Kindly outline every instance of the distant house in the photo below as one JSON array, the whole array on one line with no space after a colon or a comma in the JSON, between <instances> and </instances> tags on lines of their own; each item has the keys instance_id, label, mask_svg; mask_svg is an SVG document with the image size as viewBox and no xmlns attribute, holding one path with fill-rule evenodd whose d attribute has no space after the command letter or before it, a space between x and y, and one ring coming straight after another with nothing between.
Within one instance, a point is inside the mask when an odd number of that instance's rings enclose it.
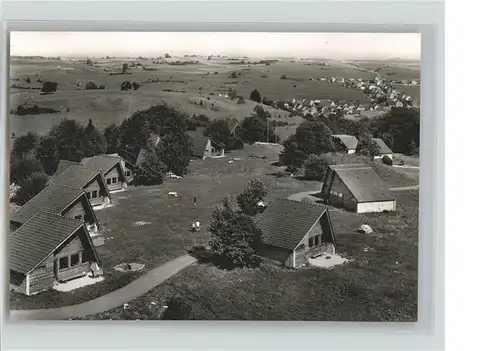
<instances>
[{"instance_id":1,"label":"distant house","mask_svg":"<svg viewBox=\"0 0 500 351\"><path fill-rule=\"evenodd\" d=\"M91 204L85 192L81 189L52 184L46 187L39 193L22 206L19 210L10 215L10 227L12 232L17 229L25 223L33 216L40 212L47 212L70 218L74 218L79 220L86 224L87 228L92 234L97 232L100 228L99 223Z\"/></svg>"},{"instance_id":2,"label":"distant house","mask_svg":"<svg viewBox=\"0 0 500 351\"><path fill-rule=\"evenodd\" d=\"M39 212L32 216L20 227L9 236L9 253L10 283L13 289L26 295L32 295L51 288L55 282L63 282L92 273L96 275L102 274L98 256L86 227L82 221L46 212Z\"/></svg>"},{"instance_id":3,"label":"distant house","mask_svg":"<svg viewBox=\"0 0 500 351\"><path fill-rule=\"evenodd\" d=\"M228 127L231 134L234 135L236 132L237 127L240 125L239 121L235 118L234 117L228 120Z\"/></svg>"},{"instance_id":4,"label":"distant house","mask_svg":"<svg viewBox=\"0 0 500 351\"><path fill-rule=\"evenodd\" d=\"M106 205L110 203L110 194L104 178L100 171L88 169L81 166L72 165L57 176L51 181L51 184L72 187L84 190L90 202L93 207Z\"/></svg>"},{"instance_id":5,"label":"distant house","mask_svg":"<svg viewBox=\"0 0 500 351\"><path fill-rule=\"evenodd\" d=\"M283 199L276 199L268 207L256 220L256 225L262 232L262 244L258 251L260 255L282 263L287 267L296 268L307 263L307 259L324 253L334 254L335 250L335 238L329 213L326 206Z\"/></svg>"},{"instance_id":6,"label":"distant house","mask_svg":"<svg viewBox=\"0 0 500 351\"><path fill-rule=\"evenodd\" d=\"M124 190L127 188L127 175L125 169L123 168L122 161L121 157L113 156L100 155L82 159L81 163L83 167L100 171L103 175L106 181L106 184L111 193ZM130 172L129 175L130 177L132 174L131 170L127 170Z\"/></svg>"},{"instance_id":7,"label":"distant house","mask_svg":"<svg viewBox=\"0 0 500 351\"><path fill-rule=\"evenodd\" d=\"M343 164L339 165L332 165L328 167L321 194L326 204L329 204L359 213L374 212L392 211L396 210L396 202L395 198L387 187L373 169L370 165L358 164Z\"/></svg>"},{"instance_id":8,"label":"distant house","mask_svg":"<svg viewBox=\"0 0 500 351\"><path fill-rule=\"evenodd\" d=\"M393 159L393 152L385 143L382 139L378 138L373 138L372 140L378 145L380 150L380 154L375 156L374 155L374 159L380 159L384 157L384 156L388 156L389 158Z\"/></svg>"},{"instance_id":9,"label":"distant house","mask_svg":"<svg viewBox=\"0 0 500 351\"><path fill-rule=\"evenodd\" d=\"M224 145L217 142L211 138L200 135L192 132L187 132L191 137L193 141L193 147L192 156L194 157L203 159L213 157L223 157L225 154Z\"/></svg>"},{"instance_id":10,"label":"distant house","mask_svg":"<svg viewBox=\"0 0 500 351\"><path fill-rule=\"evenodd\" d=\"M333 135L334 142L339 146L347 151L348 154L352 154L356 152L357 144L358 146L358 141L356 137L350 135L340 134L336 134L338 135Z\"/></svg>"}]
</instances>

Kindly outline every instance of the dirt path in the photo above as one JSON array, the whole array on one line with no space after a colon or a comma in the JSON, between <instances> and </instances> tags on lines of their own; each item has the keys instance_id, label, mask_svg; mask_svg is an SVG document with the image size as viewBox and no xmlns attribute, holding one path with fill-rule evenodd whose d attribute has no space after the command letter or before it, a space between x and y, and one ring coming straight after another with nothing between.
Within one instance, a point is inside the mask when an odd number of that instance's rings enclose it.
<instances>
[{"instance_id":1,"label":"dirt path","mask_svg":"<svg viewBox=\"0 0 500 351\"><path fill-rule=\"evenodd\" d=\"M195 258L189 255L183 255L172 260L148 272L144 275L127 285L110 293L89 301L76 305L47 309L25 310L11 310L9 315L10 321L33 320L61 320L100 313L120 306L129 301L141 296L162 283L172 276L195 262Z\"/></svg>"}]
</instances>

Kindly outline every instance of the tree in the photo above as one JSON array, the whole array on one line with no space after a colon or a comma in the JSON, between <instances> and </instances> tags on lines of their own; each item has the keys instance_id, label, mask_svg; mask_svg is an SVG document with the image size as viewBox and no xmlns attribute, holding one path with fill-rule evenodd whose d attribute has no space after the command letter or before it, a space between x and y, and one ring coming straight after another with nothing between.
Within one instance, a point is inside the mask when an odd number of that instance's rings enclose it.
<instances>
[{"instance_id":1,"label":"tree","mask_svg":"<svg viewBox=\"0 0 500 351\"><path fill-rule=\"evenodd\" d=\"M44 81L41 90L42 93L49 93L54 92L57 90L58 82Z\"/></svg>"},{"instance_id":2,"label":"tree","mask_svg":"<svg viewBox=\"0 0 500 351\"><path fill-rule=\"evenodd\" d=\"M171 58L170 54L169 53L165 53L164 57L167 58Z\"/></svg>"},{"instance_id":3,"label":"tree","mask_svg":"<svg viewBox=\"0 0 500 351\"><path fill-rule=\"evenodd\" d=\"M393 161L389 156L385 155L382 158L382 163L384 163L386 165L391 166L393 165Z\"/></svg>"},{"instance_id":4,"label":"tree","mask_svg":"<svg viewBox=\"0 0 500 351\"><path fill-rule=\"evenodd\" d=\"M255 115L245 118L242 122L238 132L240 137L247 143L252 144L257 141L264 142L271 142L277 140L277 136L276 135L273 128L268 124L268 120L264 118Z\"/></svg>"},{"instance_id":5,"label":"tree","mask_svg":"<svg viewBox=\"0 0 500 351\"><path fill-rule=\"evenodd\" d=\"M380 148L376 142L373 139L371 134L366 134L358 137L358 144L356 150L356 154L365 156L369 156L373 158L375 156L380 155Z\"/></svg>"},{"instance_id":6,"label":"tree","mask_svg":"<svg viewBox=\"0 0 500 351\"><path fill-rule=\"evenodd\" d=\"M255 255L256 249L260 242L261 232L256 226L252 218L238 210L234 200L229 198L224 198L222 205L216 206L212 213L213 218L208 230L211 234L211 238L209 245L218 263L228 268L258 265L258 260Z\"/></svg>"},{"instance_id":7,"label":"tree","mask_svg":"<svg viewBox=\"0 0 500 351\"><path fill-rule=\"evenodd\" d=\"M232 135L229 129L228 120L215 120L209 124L204 131L204 135L212 138L218 142L226 146L227 149L231 148L232 144Z\"/></svg>"},{"instance_id":8,"label":"tree","mask_svg":"<svg viewBox=\"0 0 500 351\"><path fill-rule=\"evenodd\" d=\"M249 216L254 216L258 213L259 209L258 203L267 195L268 189L264 183L264 182L259 179L254 178L249 181L245 189L242 193L237 196L237 202L239 206L243 213Z\"/></svg>"},{"instance_id":9,"label":"tree","mask_svg":"<svg viewBox=\"0 0 500 351\"><path fill-rule=\"evenodd\" d=\"M42 136L40 139L40 143L36 151L36 157L41 163L46 174L51 175L55 173L57 169L59 162L58 142L56 138L52 136Z\"/></svg>"},{"instance_id":10,"label":"tree","mask_svg":"<svg viewBox=\"0 0 500 351\"><path fill-rule=\"evenodd\" d=\"M33 132L28 132L28 133L19 137L15 139L12 151L12 155L18 157L22 157L34 151L37 147L39 143L39 135Z\"/></svg>"},{"instance_id":11,"label":"tree","mask_svg":"<svg viewBox=\"0 0 500 351\"><path fill-rule=\"evenodd\" d=\"M194 114L192 117L187 120L188 128L188 130L196 130L197 127L205 127L209 125L210 121L210 120L207 116L203 114L199 115Z\"/></svg>"},{"instance_id":12,"label":"tree","mask_svg":"<svg viewBox=\"0 0 500 351\"><path fill-rule=\"evenodd\" d=\"M122 66L122 74L125 74L126 73L128 68L128 64L127 63L123 63Z\"/></svg>"},{"instance_id":13,"label":"tree","mask_svg":"<svg viewBox=\"0 0 500 351\"><path fill-rule=\"evenodd\" d=\"M31 154L25 156L20 158L16 157L11 157L10 164L10 181L19 184L25 179L29 177L32 173L42 172L43 170L42 164Z\"/></svg>"},{"instance_id":14,"label":"tree","mask_svg":"<svg viewBox=\"0 0 500 351\"><path fill-rule=\"evenodd\" d=\"M62 119L61 121L50 129L48 135L54 137L57 141L59 158L62 159L79 162L84 156L85 152L86 136L84 127L79 123L74 120L66 119Z\"/></svg>"},{"instance_id":15,"label":"tree","mask_svg":"<svg viewBox=\"0 0 500 351\"><path fill-rule=\"evenodd\" d=\"M132 85L129 81L125 81L121 83L121 89L122 91L126 91L132 89Z\"/></svg>"},{"instance_id":16,"label":"tree","mask_svg":"<svg viewBox=\"0 0 500 351\"><path fill-rule=\"evenodd\" d=\"M106 153L115 153L119 152L120 148L120 128L117 127L116 124L112 124L105 128L104 133L104 137L106 141L107 149L106 148Z\"/></svg>"},{"instance_id":17,"label":"tree","mask_svg":"<svg viewBox=\"0 0 500 351\"><path fill-rule=\"evenodd\" d=\"M92 66L92 62L90 58L87 58L86 61L86 65L88 66Z\"/></svg>"},{"instance_id":18,"label":"tree","mask_svg":"<svg viewBox=\"0 0 500 351\"><path fill-rule=\"evenodd\" d=\"M291 135L283 144L284 148L280 156L282 163L287 166L289 171L295 171L301 167L307 158L308 155L304 153L304 151L300 149L295 135Z\"/></svg>"},{"instance_id":19,"label":"tree","mask_svg":"<svg viewBox=\"0 0 500 351\"><path fill-rule=\"evenodd\" d=\"M175 296L166 301L167 309L161 314L161 320L188 320L192 318L191 310L192 310L190 305L184 301L184 299L179 296Z\"/></svg>"},{"instance_id":20,"label":"tree","mask_svg":"<svg viewBox=\"0 0 500 351\"><path fill-rule=\"evenodd\" d=\"M327 160L321 156L311 154L306 160L304 164L305 176L306 179L311 180L322 181L323 177L328 166Z\"/></svg>"},{"instance_id":21,"label":"tree","mask_svg":"<svg viewBox=\"0 0 500 351\"><path fill-rule=\"evenodd\" d=\"M269 99L266 97L265 96L262 100L262 102L264 105L271 106L274 104L274 101L270 99Z\"/></svg>"},{"instance_id":22,"label":"tree","mask_svg":"<svg viewBox=\"0 0 500 351\"><path fill-rule=\"evenodd\" d=\"M30 175L26 178L19 182L19 188L16 192L13 198L13 202L21 206L23 205L45 188L47 185L48 177L45 173L41 172L35 172Z\"/></svg>"},{"instance_id":23,"label":"tree","mask_svg":"<svg viewBox=\"0 0 500 351\"><path fill-rule=\"evenodd\" d=\"M268 119L272 117L270 113L264 109L261 105L256 105L254 108L254 113L253 115L266 119Z\"/></svg>"},{"instance_id":24,"label":"tree","mask_svg":"<svg viewBox=\"0 0 500 351\"><path fill-rule=\"evenodd\" d=\"M92 122L92 119L89 119L88 123L85 129L85 145L84 156L88 157L102 154L106 152L107 148L106 140L104 136L100 131L96 129Z\"/></svg>"},{"instance_id":25,"label":"tree","mask_svg":"<svg viewBox=\"0 0 500 351\"><path fill-rule=\"evenodd\" d=\"M146 155L143 161L139 166L135 174L134 179L135 184L140 185L157 185L163 183L163 177L167 170L166 166L165 166L157 156L154 151L149 151Z\"/></svg>"},{"instance_id":26,"label":"tree","mask_svg":"<svg viewBox=\"0 0 500 351\"><path fill-rule=\"evenodd\" d=\"M245 148L244 147L244 141L239 137L233 137L232 140L230 148L231 149L236 150Z\"/></svg>"},{"instance_id":27,"label":"tree","mask_svg":"<svg viewBox=\"0 0 500 351\"><path fill-rule=\"evenodd\" d=\"M193 146L191 137L184 133L179 133L169 132L162 137L160 142L157 147L158 158L165 164L168 172L172 172L177 175L182 175L186 174L190 161L192 153L192 148Z\"/></svg>"},{"instance_id":28,"label":"tree","mask_svg":"<svg viewBox=\"0 0 500 351\"><path fill-rule=\"evenodd\" d=\"M230 78L234 79L238 78L238 74L236 72L233 72L230 74Z\"/></svg>"},{"instance_id":29,"label":"tree","mask_svg":"<svg viewBox=\"0 0 500 351\"><path fill-rule=\"evenodd\" d=\"M260 103L261 103L261 97L260 92L256 89L255 89L251 92L250 96L250 100Z\"/></svg>"},{"instance_id":30,"label":"tree","mask_svg":"<svg viewBox=\"0 0 500 351\"><path fill-rule=\"evenodd\" d=\"M395 152L406 154L413 154L419 148L420 142L419 131L420 133L420 113L419 109L411 108L392 108L388 113L377 120L375 135L383 139L386 144Z\"/></svg>"},{"instance_id":31,"label":"tree","mask_svg":"<svg viewBox=\"0 0 500 351\"><path fill-rule=\"evenodd\" d=\"M93 81L89 81L89 83L88 81L85 87L86 90L94 90L98 89L97 83L96 85Z\"/></svg>"},{"instance_id":32,"label":"tree","mask_svg":"<svg viewBox=\"0 0 500 351\"><path fill-rule=\"evenodd\" d=\"M132 84L132 86L134 90L138 90L141 86L142 85L134 81Z\"/></svg>"}]
</instances>

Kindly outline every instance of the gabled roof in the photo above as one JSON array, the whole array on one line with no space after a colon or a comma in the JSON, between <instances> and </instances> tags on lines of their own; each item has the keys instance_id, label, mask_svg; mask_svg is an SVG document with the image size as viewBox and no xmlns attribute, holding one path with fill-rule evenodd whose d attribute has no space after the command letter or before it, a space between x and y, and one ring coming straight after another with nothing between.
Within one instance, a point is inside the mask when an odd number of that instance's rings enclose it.
<instances>
[{"instance_id":1,"label":"gabled roof","mask_svg":"<svg viewBox=\"0 0 500 351\"><path fill-rule=\"evenodd\" d=\"M67 169L68 167L73 166L80 166L80 163L72 161L66 160L60 160L56 171L55 174L55 176L57 176Z\"/></svg>"},{"instance_id":2,"label":"gabled roof","mask_svg":"<svg viewBox=\"0 0 500 351\"><path fill-rule=\"evenodd\" d=\"M86 194L82 189L52 184L49 185L25 204L17 211L10 216L11 221L19 223L25 223L33 216L42 211L51 213L60 214L70 205L77 200L81 196Z\"/></svg>"},{"instance_id":3,"label":"gabled roof","mask_svg":"<svg viewBox=\"0 0 500 351\"><path fill-rule=\"evenodd\" d=\"M347 164L341 165L333 165L328 167L336 173L354 197L359 202L390 201L395 199L393 195L382 180L369 165L355 164L351 165Z\"/></svg>"},{"instance_id":4,"label":"gabled roof","mask_svg":"<svg viewBox=\"0 0 500 351\"><path fill-rule=\"evenodd\" d=\"M349 150L356 150L358 143L358 141L356 137L350 135L340 134L336 134L338 135L333 135L333 137L339 139L342 144Z\"/></svg>"},{"instance_id":5,"label":"gabled roof","mask_svg":"<svg viewBox=\"0 0 500 351\"><path fill-rule=\"evenodd\" d=\"M33 216L25 223L9 236L10 265L10 269L14 271L26 274L35 268L49 255L53 252L76 231L82 226L85 228L84 223L78 220L64 217L54 214L43 212L39 212Z\"/></svg>"},{"instance_id":6,"label":"gabled roof","mask_svg":"<svg viewBox=\"0 0 500 351\"><path fill-rule=\"evenodd\" d=\"M202 157L205 155L207 143L209 142L209 138L208 137L200 136L191 136L193 140L193 145L192 156L198 157Z\"/></svg>"},{"instance_id":7,"label":"gabled roof","mask_svg":"<svg viewBox=\"0 0 500 351\"><path fill-rule=\"evenodd\" d=\"M140 166L145 159L146 156L149 151L149 150L145 148L141 148L137 157L136 160L135 166Z\"/></svg>"},{"instance_id":8,"label":"gabled roof","mask_svg":"<svg viewBox=\"0 0 500 351\"><path fill-rule=\"evenodd\" d=\"M104 174L113 168L118 163L122 168L120 163L121 159L119 156L97 155L99 156L94 156L82 159L81 165L89 169L99 170Z\"/></svg>"},{"instance_id":9,"label":"gabled roof","mask_svg":"<svg viewBox=\"0 0 500 351\"><path fill-rule=\"evenodd\" d=\"M76 188L83 189L86 185L92 181L97 178L101 178L101 184L103 184L106 192L108 191L107 187L101 172L97 170L88 169L81 166L70 166L64 171L59 175L52 180L51 184Z\"/></svg>"},{"instance_id":10,"label":"gabled roof","mask_svg":"<svg viewBox=\"0 0 500 351\"><path fill-rule=\"evenodd\" d=\"M290 250L294 250L307 233L324 213L328 211L326 206L283 199L277 199L271 203L267 209L259 216L256 222L257 227L262 231L262 242L268 245L284 248Z\"/></svg>"},{"instance_id":11,"label":"gabled roof","mask_svg":"<svg viewBox=\"0 0 500 351\"><path fill-rule=\"evenodd\" d=\"M385 143L382 139L378 138L373 138L372 140L379 146L381 155L382 154L392 154L393 152Z\"/></svg>"}]
</instances>

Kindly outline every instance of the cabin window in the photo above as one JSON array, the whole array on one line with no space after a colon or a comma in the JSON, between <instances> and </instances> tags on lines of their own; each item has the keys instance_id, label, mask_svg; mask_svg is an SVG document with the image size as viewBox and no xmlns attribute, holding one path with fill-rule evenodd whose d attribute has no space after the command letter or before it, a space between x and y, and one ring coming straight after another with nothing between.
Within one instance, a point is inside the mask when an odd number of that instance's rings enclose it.
<instances>
[{"instance_id":1,"label":"cabin window","mask_svg":"<svg viewBox=\"0 0 500 351\"><path fill-rule=\"evenodd\" d=\"M108 185L111 184L111 180L109 177L107 180L106 178L106 182Z\"/></svg>"},{"instance_id":2,"label":"cabin window","mask_svg":"<svg viewBox=\"0 0 500 351\"><path fill-rule=\"evenodd\" d=\"M81 220L82 219L82 215L81 214L79 215L74 216L75 219Z\"/></svg>"},{"instance_id":3,"label":"cabin window","mask_svg":"<svg viewBox=\"0 0 500 351\"><path fill-rule=\"evenodd\" d=\"M97 194L98 194L97 190L93 191L92 192L92 198L97 198L98 197Z\"/></svg>"},{"instance_id":4,"label":"cabin window","mask_svg":"<svg viewBox=\"0 0 500 351\"><path fill-rule=\"evenodd\" d=\"M309 246L309 247L313 247L314 245L314 238L309 238L308 242Z\"/></svg>"},{"instance_id":5,"label":"cabin window","mask_svg":"<svg viewBox=\"0 0 500 351\"><path fill-rule=\"evenodd\" d=\"M131 175L131 171L129 170L126 171L126 176L130 176Z\"/></svg>"},{"instance_id":6,"label":"cabin window","mask_svg":"<svg viewBox=\"0 0 500 351\"><path fill-rule=\"evenodd\" d=\"M315 246L319 245L320 244L320 240L321 236L319 235L315 236L314 240L315 242Z\"/></svg>"},{"instance_id":7,"label":"cabin window","mask_svg":"<svg viewBox=\"0 0 500 351\"><path fill-rule=\"evenodd\" d=\"M113 184L117 183L117 178L115 177L112 178L112 182Z\"/></svg>"},{"instance_id":8,"label":"cabin window","mask_svg":"<svg viewBox=\"0 0 500 351\"><path fill-rule=\"evenodd\" d=\"M70 259L71 267L78 265L80 262L80 254L74 254L72 255L71 255Z\"/></svg>"},{"instance_id":9,"label":"cabin window","mask_svg":"<svg viewBox=\"0 0 500 351\"><path fill-rule=\"evenodd\" d=\"M297 247L296 251L301 251L305 249L305 245L304 244L301 244Z\"/></svg>"},{"instance_id":10,"label":"cabin window","mask_svg":"<svg viewBox=\"0 0 500 351\"><path fill-rule=\"evenodd\" d=\"M69 267L69 262L68 257L61 257L59 260L59 267L60 271L61 269L65 269Z\"/></svg>"}]
</instances>

